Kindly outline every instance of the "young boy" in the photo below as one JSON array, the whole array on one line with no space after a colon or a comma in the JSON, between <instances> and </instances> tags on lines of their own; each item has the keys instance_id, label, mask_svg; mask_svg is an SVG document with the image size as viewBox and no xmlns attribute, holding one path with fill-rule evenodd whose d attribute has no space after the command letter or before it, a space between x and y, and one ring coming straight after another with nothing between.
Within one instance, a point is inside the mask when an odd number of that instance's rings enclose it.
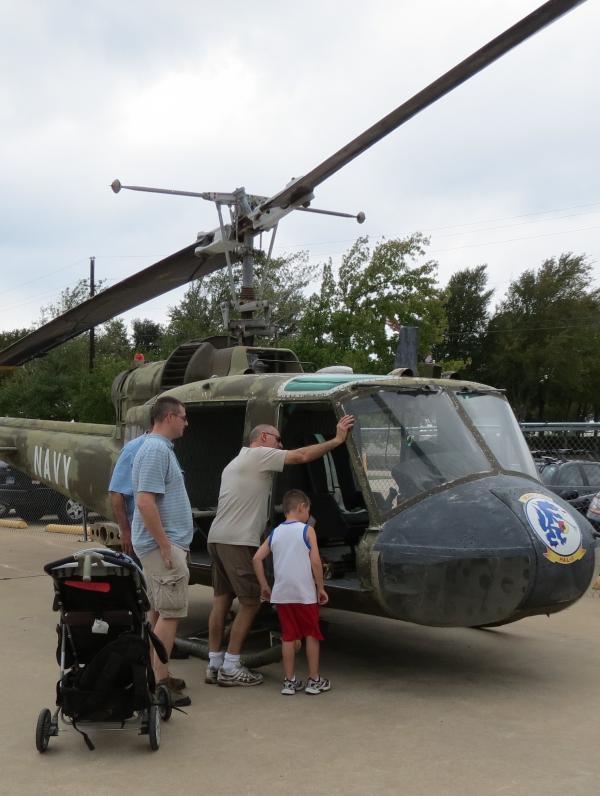
<instances>
[{"instance_id":1,"label":"young boy","mask_svg":"<svg viewBox=\"0 0 600 796\"><path fill-rule=\"evenodd\" d=\"M309 677L304 691L308 694L320 694L330 689L330 682L319 675L319 660L320 642L323 638L319 624L319 606L328 603L328 596L324 588L322 565L314 529L308 525L310 502L306 494L299 490L290 490L283 496L283 511L287 519L274 529L255 554L253 561L255 572L261 588L261 596L276 605L281 626L284 675L282 694L291 695L302 689L304 684L295 677L295 661L296 643L305 637ZM269 554L273 554L274 584L272 592L265 577L263 561Z\"/></svg>"}]
</instances>

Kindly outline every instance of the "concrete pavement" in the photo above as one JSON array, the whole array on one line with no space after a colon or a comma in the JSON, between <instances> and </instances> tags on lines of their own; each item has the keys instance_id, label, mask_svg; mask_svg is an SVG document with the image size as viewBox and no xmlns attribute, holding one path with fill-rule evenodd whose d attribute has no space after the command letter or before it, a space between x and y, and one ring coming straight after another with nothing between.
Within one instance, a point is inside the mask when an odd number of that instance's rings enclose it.
<instances>
[{"instance_id":1,"label":"concrete pavement","mask_svg":"<svg viewBox=\"0 0 600 796\"><path fill-rule=\"evenodd\" d=\"M81 546L71 537L37 531L0 528L0 625L1 631L0 794L118 794L122 792L215 794L272 794L290 791L300 794L517 794L587 794L596 791L600 772L600 599L588 595L572 609L550 618L538 617L491 631L431 629L344 612L323 612L330 624L323 650L323 674L332 680L332 692L318 696L281 697L279 665L264 668L265 685L249 689L225 689L203 684L204 662L194 659L172 662L173 672L186 679L193 704L186 715L176 713L163 730L160 751L151 753L147 738L124 732L95 734L96 752L89 752L78 734L65 732L50 740L49 752L40 756L34 745L35 722L41 707L52 707L58 670L55 659L57 615L51 611L52 581L40 571L43 564ZM205 623L210 602L210 590L192 586L189 629Z\"/></svg>"}]
</instances>

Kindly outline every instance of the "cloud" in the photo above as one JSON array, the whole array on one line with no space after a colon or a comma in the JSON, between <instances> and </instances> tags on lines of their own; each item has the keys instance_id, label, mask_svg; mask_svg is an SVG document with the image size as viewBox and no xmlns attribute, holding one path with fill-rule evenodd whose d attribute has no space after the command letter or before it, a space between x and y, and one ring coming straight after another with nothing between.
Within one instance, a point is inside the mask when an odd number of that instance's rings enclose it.
<instances>
[{"instance_id":1,"label":"cloud","mask_svg":"<svg viewBox=\"0 0 600 796\"><path fill-rule=\"evenodd\" d=\"M86 272L89 255L97 256L97 273L112 283L193 241L198 231L216 226L215 210L201 201L123 192L116 198L107 187L116 176L126 183L195 190L229 191L243 184L250 193L270 194L312 167L536 6L531 0L486 0L371 2L368 6L355 0L296 4L231 2L226 5L151 1L73 3L32 1L0 8L5 44L0 52L0 103L2 192L0 196L0 252L3 280L1 327L8 330L38 318L40 308ZM457 268L486 261L499 294L521 271L565 250L585 251L596 261L600 255L597 207L582 208L567 220L550 211L600 202L594 178L600 113L595 99L600 57L595 39L600 15L597 4L585 3L440 101L351 163L318 189L314 206L368 214L365 225L303 214L287 217L277 234L278 251L307 248L313 259L340 255L359 233L377 237L432 230L431 252L439 261L442 282ZM139 307L132 314L162 320L178 292ZM488 229L494 219L506 219L504 229ZM538 212L526 225L519 216Z\"/></svg>"}]
</instances>

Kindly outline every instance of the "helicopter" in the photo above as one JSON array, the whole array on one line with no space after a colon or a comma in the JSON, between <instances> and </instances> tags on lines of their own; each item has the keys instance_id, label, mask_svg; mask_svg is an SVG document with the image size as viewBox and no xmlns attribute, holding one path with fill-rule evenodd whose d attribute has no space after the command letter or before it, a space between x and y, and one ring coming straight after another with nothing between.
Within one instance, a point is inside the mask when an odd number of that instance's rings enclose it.
<instances>
[{"instance_id":1,"label":"helicopter","mask_svg":"<svg viewBox=\"0 0 600 796\"><path fill-rule=\"evenodd\" d=\"M248 194L243 187L229 193L195 192L112 183L112 191L131 190L198 198L215 203L219 225L181 250L96 295L0 352L0 366L18 366L111 318L173 288L226 267L233 295L223 308L225 334L181 344L165 361L141 364L117 375L111 391L116 414L114 426L0 417L0 454L12 464L106 517L112 516L107 490L114 463L125 442L146 432L151 406L159 395L170 395L185 403L189 426L176 445L196 523L190 563L191 583L212 584L206 537L216 509L221 473L258 423L277 427L286 448L300 447L333 436L338 418L351 413L356 421L347 443L318 461L286 468L273 482L270 519L275 525L281 517L282 494L290 488L300 488L309 495L332 607L390 617L423 625L475 627L500 625L538 614L551 614L571 606L586 592L599 572L600 554L592 525L541 484L535 465L504 393L497 388L404 366L383 375L364 375L334 366L309 374L292 350L260 345L260 337L270 333L273 321L268 303L257 299L254 285L255 237L271 232L267 261L271 255L279 222L292 211L323 213L364 221L364 213L351 214L311 207L316 187L372 145L457 86L582 1L550 0L450 70L303 176L270 197ZM103 521L91 525L93 537L113 547L119 544L117 524ZM242 263L241 295L234 295L233 267Z\"/></svg>"}]
</instances>

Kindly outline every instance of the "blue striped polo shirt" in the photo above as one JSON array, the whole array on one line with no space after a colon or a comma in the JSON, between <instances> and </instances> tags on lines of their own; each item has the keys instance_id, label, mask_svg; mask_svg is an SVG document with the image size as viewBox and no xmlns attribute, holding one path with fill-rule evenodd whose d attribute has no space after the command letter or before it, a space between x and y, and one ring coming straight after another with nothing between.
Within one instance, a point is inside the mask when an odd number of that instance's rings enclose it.
<instances>
[{"instance_id":1,"label":"blue striped polo shirt","mask_svg":"<svg viewBox=\"0 0 600 796\"><path fill-rule=\"evenodd\" d=\"M140 448L134 459L132 475L134 493L147 492L154 494L163 527L172 544L186 550L188 550L193 536L193 521L190 502L185 487L183 473L175 455L173 443L161 434L147 434L144 444ZM140 512L136 504L132 526L132 540L135 553L141 558L159 547L145 526Z\"/></svg>"}]
</instances>

